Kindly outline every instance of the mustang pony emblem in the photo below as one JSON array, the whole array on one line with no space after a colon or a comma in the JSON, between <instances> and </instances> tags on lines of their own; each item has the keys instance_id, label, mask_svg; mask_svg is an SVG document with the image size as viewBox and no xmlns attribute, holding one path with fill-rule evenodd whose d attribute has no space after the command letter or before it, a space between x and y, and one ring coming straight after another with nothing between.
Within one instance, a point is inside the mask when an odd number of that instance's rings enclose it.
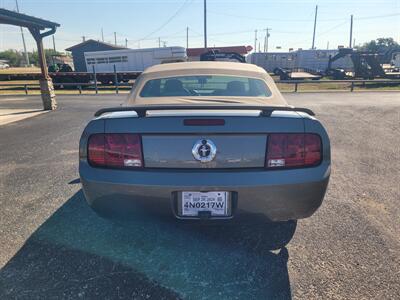
<instances>
[{"instance_id":1,"label":"mustang pony emblem","mask_svg":"<svg viewBox=\"0 0 400 300\"><path fill-rule=\"evenodd\" d=\"M197 160L204 163L212 161L215 157L216 155L217 149L214 143L210 140L205 139L201 139L196 142L193 147L192 150L193 157Z\"/></svg>"}]
</instances>

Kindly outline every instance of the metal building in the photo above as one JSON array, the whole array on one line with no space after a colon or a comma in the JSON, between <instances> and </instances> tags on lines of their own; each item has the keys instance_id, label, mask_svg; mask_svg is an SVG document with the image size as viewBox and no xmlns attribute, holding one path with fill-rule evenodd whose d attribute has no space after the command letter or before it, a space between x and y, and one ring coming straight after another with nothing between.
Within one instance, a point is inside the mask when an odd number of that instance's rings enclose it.
<instances>
[{"instance_id":1,"label":"metal building","mask_svg":"<svg viewBox=\"0 0 400 300\"><path fill-rule=\"evenodd\" d=\"M89 72L92 70L87 70L86 65L84 53L87 52L91 52L111 50L115 50L126 49L125 47L117 46L110 44L90 39L86 41L70 47L65 50L72 52L74 68L76 72Z\"/></svg>"}]
</instances>

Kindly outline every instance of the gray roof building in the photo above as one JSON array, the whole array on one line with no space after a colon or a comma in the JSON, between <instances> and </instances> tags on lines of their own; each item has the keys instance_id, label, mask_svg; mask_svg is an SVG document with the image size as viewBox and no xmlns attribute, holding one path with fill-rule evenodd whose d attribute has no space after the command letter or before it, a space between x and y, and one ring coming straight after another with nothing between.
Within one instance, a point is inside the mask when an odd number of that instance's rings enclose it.
<instances>
[{"instance_id":1,"label":"gray roof building","mask_svg":"<svg viewBox=\"0 0 400 300\"><path fill-rule=\"evenodd\" d=\"M73 58L74 68L76 72L91 72L91 70L87 70L85 60L84 53L87 52L103 51L110 50L116 50L125 49L125 47L117 46L111 44L98 41L91 39L83 42L65 49L67 51L71 51Z\"/></svg>"}]
</instances>

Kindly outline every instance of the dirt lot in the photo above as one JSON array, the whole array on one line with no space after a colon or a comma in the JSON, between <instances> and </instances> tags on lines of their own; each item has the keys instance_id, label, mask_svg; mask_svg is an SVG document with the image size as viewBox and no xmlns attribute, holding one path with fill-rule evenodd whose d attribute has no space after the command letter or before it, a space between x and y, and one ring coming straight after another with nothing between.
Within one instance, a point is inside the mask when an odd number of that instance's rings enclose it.
<instances>
[{"instance_id":1,"label":"dirt lot","mask_svg":"<svg viewBox=\"0 0 400 300\"><path fill-rule=\"evenodd\" d=\"M0 127L0 299L86 298L187 299L397 299L400 291L400 93L392 92L370 93L306 93L285 95L291 104L312 108L326 126L331 138L333 163L331 181L324 203L315 215L298 223L270 224L255 222L216 226L205 226L182 224L171 218L161 218L145 212L140 212L128 219L107 221L94 214L87 206L80 188L77 170L78 141L81 131L96 109L107 106L114 106L123 101L125 96L58 96L59 110ZM0 98L0 108L41 108L40 97L13 96ZM290 240L286 247L274 251L276 245Z\"/></svg>"}]
</instances>

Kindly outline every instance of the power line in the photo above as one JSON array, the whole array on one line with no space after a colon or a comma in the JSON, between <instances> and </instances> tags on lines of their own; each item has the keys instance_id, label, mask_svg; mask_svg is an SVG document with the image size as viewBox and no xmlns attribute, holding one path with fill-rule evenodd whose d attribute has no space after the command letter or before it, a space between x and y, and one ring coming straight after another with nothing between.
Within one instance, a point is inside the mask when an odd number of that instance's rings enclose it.
<instances>
[{"instance_id":1,"label":"power line","mask_svg":"<svg viewBox=\"0 0 400 300\"><path fill-rule=\"evenodd\" d=\"M154 34L161 30L172 21L175 17L179 15L179 14L183 9L189 1L192 2L193 0L185 0L184 2L173 15L169 18L168 18L166 22L165 22L160 26L156 29L151 32L144 37L136 41L144 40L148 38Z\"/></svg>"},{"instance_id":2,"label":"power line","mask_svg":"<svg viewBox=\"0 0 400 300\"><path fill-rule=\"evenodd\" d=\"M385 18L389 17L400 16L400 13L394 13L394 14L378 15L374 16L358 17L354 17L354 20L365 20L381 18Z\"/></svg>"},{"instance_id":3,"label":"power line","mask_svg":"<svg viewBox=\"0 0 400 300\"><path fill-rule=\"evenodd\" d=\"M286 19L286 18L281 19L277 18L269 18L255 17L243 15L234 14L222 12L212 11L214 10L208 10L208 12L217 15L221 15L239 18L256 20L263 21L289 22L310 22L310 23L314 20L310 19L294 19L290 18ZM393 13L391 14L387 14L371 16L359 17L354 17L354 20L364 20L382 18L398 16L400 15L400 13ZM320 19L319 22L329 22L346 20L348 18L333 18L329 19Z\"/></svg>"},{"instance_id":4,"label":"power line","mask_svg":"<svg viewBox=\"0 0 400 300\"><path fill-rule=\"evenodd\" d=\"M316 34L316 37L320 37L323 36L328 33L338 28L343 26L349 22L347 19L345 22L342 22L328 29L327 30L320 33ZM304 40L304 39L302 40L292 41L292 44L300 44L308 42L310 40Z\"/></svg>"},{"instance_id":5,"label":"power line","mask_svg":"<svg viewBox=\"0 0 400 300\"><path fill-rule=\"evenodd\" d=\"M182 29L178 31L170 34L164 35L160 35L159 37L163 39L176 38L185 38L186 36L186 29L184 30ZM134 43L142 41L153 41L154 39L154 37L144 39L140 39L134 38L130 36L120 32L116 32L118 35L123 36L128 39L129 39L130 42ZM176 35L179 34L183 34L179 36Z\"/></svg>"},{"instance_id":6,"label":"power line","mask_svg":"<svg viewBox=\"0 0 400 300\"><path fill-rule=\"evenodd\" d=\"M322 33L317 34L317 37L319 37L326 34L327 33L328 33L346 24L350 21L347 20L346 21L338 24L330 28L325 31L321 32Z\"/></svg>"},{"instance_id":7,"label":"power line","mask_svg":"<svg viewBox=\"0 0 400 300\"><path fill-rule=\"evenodd\" d=\"M263 21L267 21L286 22L310 22L310 23L314 20L310 19L294 19L290 18L286 19L270 18L264 18L256 17L241 15L227 13L223 12L209 11L210 13L218 15L223 15L233 17L249 19ZM320 20L323 21L327 21L325 22L332 21L345 20L343 19L345 18L333 18L335 19L330 19Z\"/></svg>"}]
</instances>

